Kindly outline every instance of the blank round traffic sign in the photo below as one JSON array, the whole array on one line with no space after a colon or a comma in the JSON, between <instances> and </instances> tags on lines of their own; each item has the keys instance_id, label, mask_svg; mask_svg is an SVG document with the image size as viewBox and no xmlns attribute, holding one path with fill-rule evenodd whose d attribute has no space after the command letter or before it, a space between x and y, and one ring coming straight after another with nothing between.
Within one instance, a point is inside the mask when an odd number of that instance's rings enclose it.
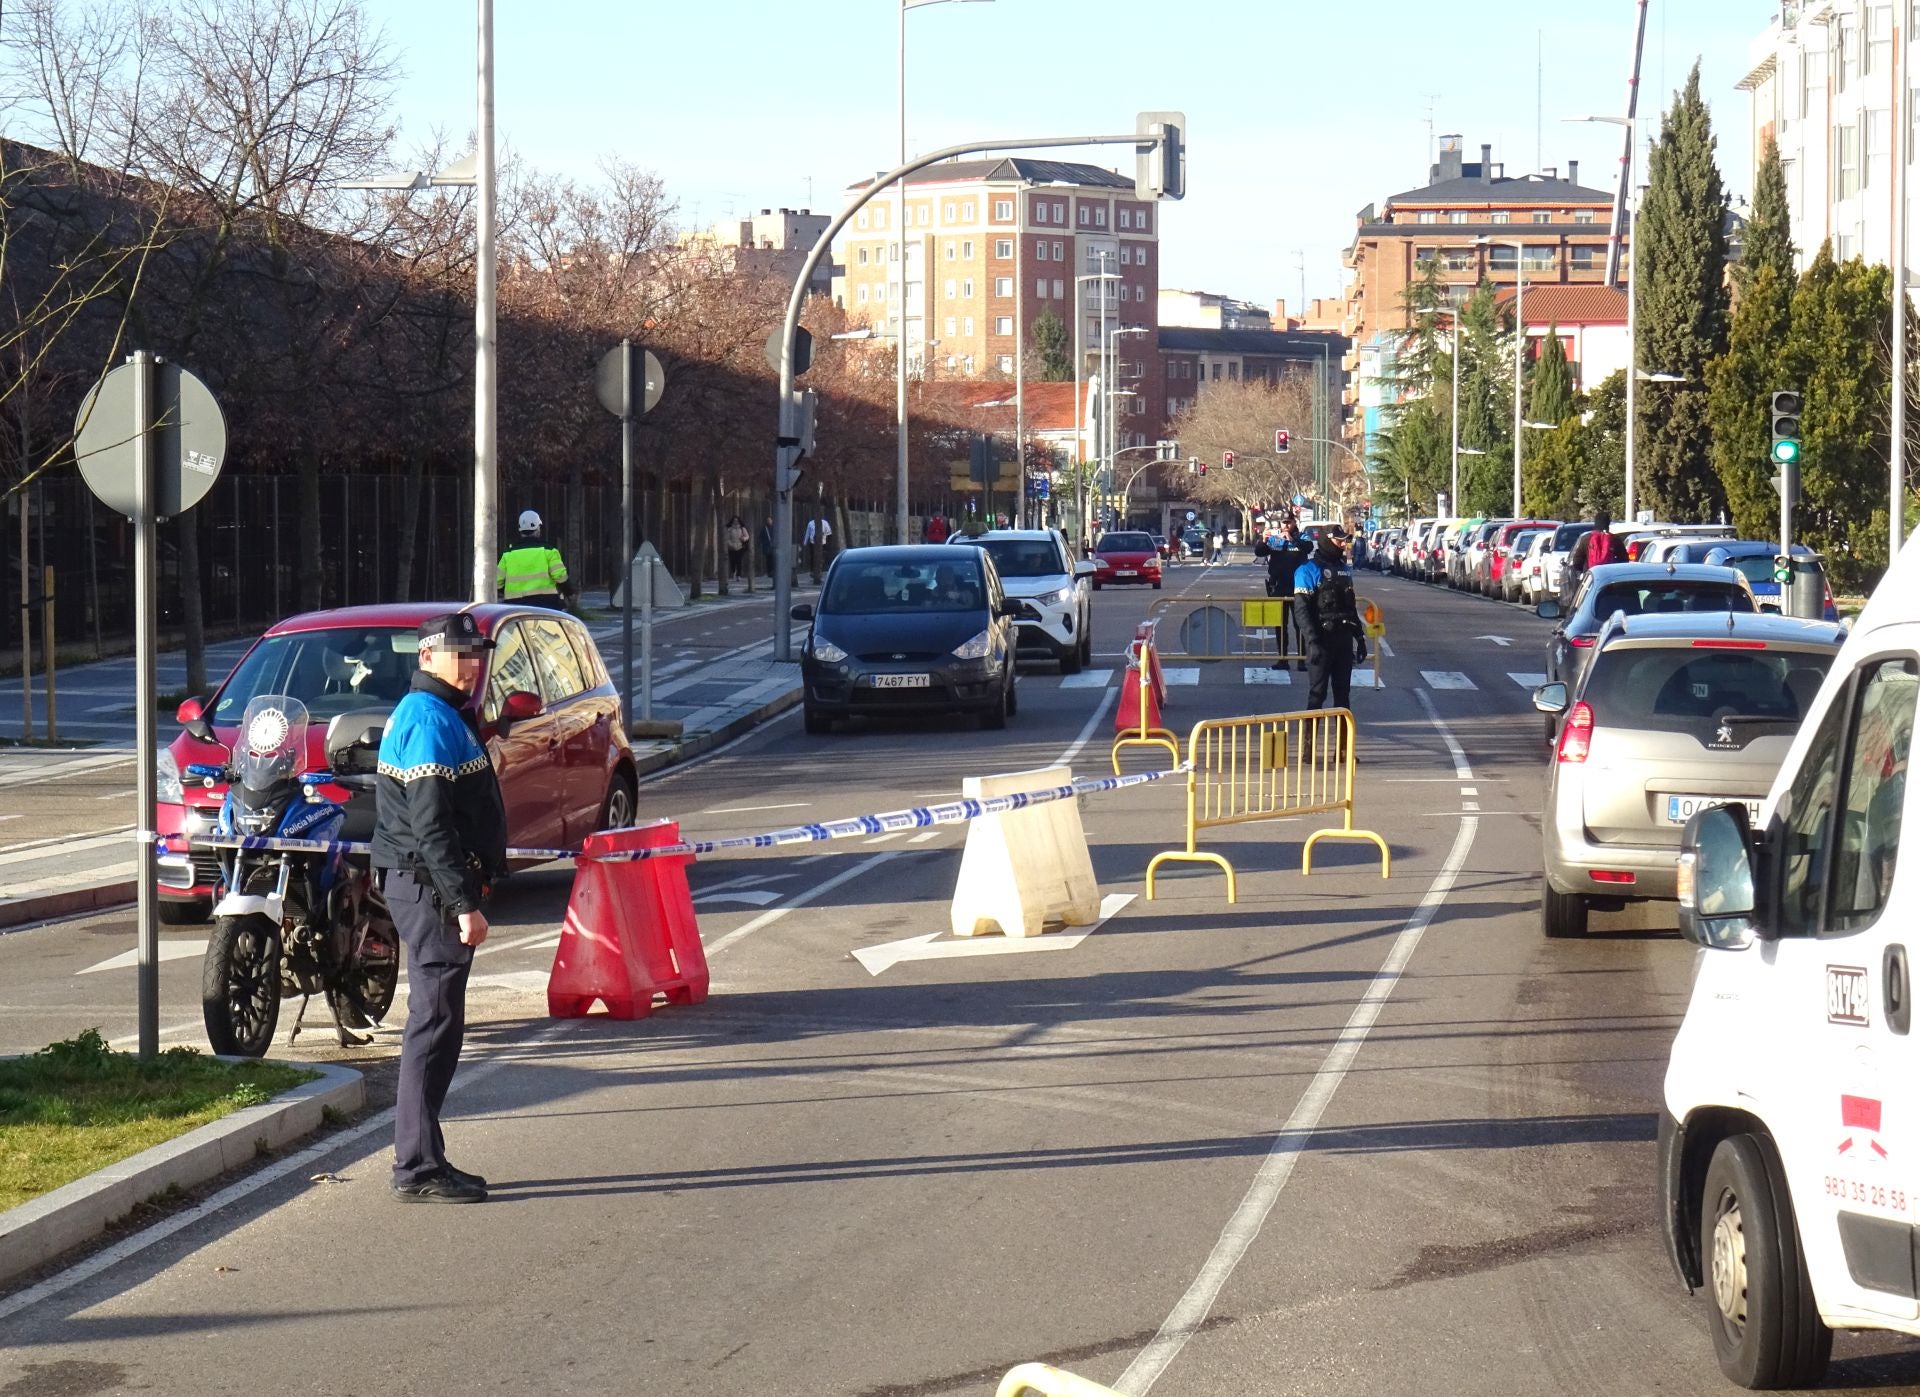
<instances>
[{"instance_id":1,"label":"blank round traffic sign","mask_svg":"<svg viewBox=\"0 0 1920 1397\"><path fill-rule=\"evenodd\" d=\"M171 518L194 506L208 493L220 472L228 442L223 413L205 384L192 373L172 363L153 361L149 423L136 424L135 389L141 365L126 363L113 368L98 381L82 403L76 422L75 455L83 477L96 498L120 515L135 517L139 509L135 445L144 425L148 439L152 482L151 511L155 518Z\"/></svg>"}]
</instances>

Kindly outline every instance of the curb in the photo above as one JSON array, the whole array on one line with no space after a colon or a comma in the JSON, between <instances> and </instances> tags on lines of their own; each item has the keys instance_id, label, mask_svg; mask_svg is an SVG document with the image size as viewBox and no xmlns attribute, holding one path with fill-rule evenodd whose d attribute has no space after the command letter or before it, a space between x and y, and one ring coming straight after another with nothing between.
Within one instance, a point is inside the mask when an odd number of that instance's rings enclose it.
<instances>
[{"instance_id":1,"label":"curb","mask_svg":"<svg viewBox=\"0 0 1920 1397\"><path fill-rule=\"evenodd\" d=\"M345 1114L359 1110L365 1104L365 1082L360 1072L332 1064L288 1062L284 1064L318 1072L319 1076L262 1105L245 1108L95 1172L40 1197L0 1213L0 1285L43 1264L69 1249L92 1240L143 1202L172 1188L189 1189L317 1129L327 1111Z\"/></svg>"},{"instance_id":2,"label":"curb","mask_svg":"<svg viewBox=\"0 0 1920 1397\"><path fill-rule=\"evenodd\" d=\"M128 879L110 883L59 891L0 903L0 931L39 921L133 903L137 897L137 881Z\"/></svg>"},{"instance_id":3,"label":"curb","mask_svg":"<svg viewBox=\"0 0 1920 1397\"><path fill-rule=\"evenodd\" d=\"M730 720L716 729L697 734L672 746L635 759L636 779L642 779L708 752L743 735L763 723L800 704L804 693L803 685L796 683L794 687L752 711Z\"/></svg>"}]
</instances>

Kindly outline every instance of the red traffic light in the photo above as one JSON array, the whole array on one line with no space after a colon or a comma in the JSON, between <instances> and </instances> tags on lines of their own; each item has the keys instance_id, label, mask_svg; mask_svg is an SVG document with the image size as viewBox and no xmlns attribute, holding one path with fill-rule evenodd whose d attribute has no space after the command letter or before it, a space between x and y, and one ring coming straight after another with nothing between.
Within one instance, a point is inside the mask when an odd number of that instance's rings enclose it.
<instances>
[{"instance_id":1,"label":"red traffic light","mask_svg":"<svg viewBox=\"0 0 1920 1397\"><path fill-rule=\"evenodd\" d=\"M1274 450L1276 454L1288 454L1290 449L1290 431L1286 429L1276 429L1274 436Z\"/></svg>"},{"instance_id":2,"label":"red traffic light","mask_svg":"<svg viewBox=\"0 0 1920 1397\"><path fill-rule=\"evenodd\" d=\"M1222 468L1229 471L1234 469L1235 459L1234 451L1227 450L1222 452Z\"/></svg>"}]
</instances>

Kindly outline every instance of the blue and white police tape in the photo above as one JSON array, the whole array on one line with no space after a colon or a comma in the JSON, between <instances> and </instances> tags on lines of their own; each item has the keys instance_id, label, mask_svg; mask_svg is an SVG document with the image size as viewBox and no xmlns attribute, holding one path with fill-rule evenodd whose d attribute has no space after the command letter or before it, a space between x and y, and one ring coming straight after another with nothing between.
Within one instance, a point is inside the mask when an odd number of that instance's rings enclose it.
<instances>
[{"instance_id":1,"label":"blue and white police tape","mask_svg":"<svg viewBox=\"0 0 1920 1397\"><path fill-rule=\"evenodd\" d=\"M191 847L281 852L371 854L371 844L363 841L326 841L268 836L243 836L209 834L193 836L185 842ZM578 852L570 849L509 848L506 856L513 861L545 861L574 859ZM161 853L174 852L168 837L162 837L159 842Z\"/></svg>"},{"instance_id":2,"label":"blue and white police tape","mask_svg":"<svg viewBox=\"0 0 1920 1397\"><path fill-rule=\"evenodd\" d=\"M1081 780L1055 787L991 797L963 799L939 805L915 807L835 821L797 826L769 833L582 856L608 862L635 861L671 856L697 856L878 834L970 821L987 815L1005 813L1055 801L1139 785L1186 773L1184 765L1169 770Z\"/></svg>"},{"instance_id":3,"label":"blue and white police tape","mask_svg":"<svg viewBox=\"0 0 1920 1397\"><path fill-rule=\"evenodd\" d=\"M636 861L669 856L700 856L925 828L968 821L988 815L1005 813L1055 801L1145 784L1187 772L1184 765L1167 770L1079 780L1056 787L984 798L966 798L938 805L921 806L828 822L795 826L773 832L590 855L569 849L509 848L507 858L516 862L591 859L609 862ZM323 841L276 836L195 835L187 842L194 847L280 852L369 854L369 842ZM174 852L169 839L160 839L161 852Z\"/></svg>"}]
</instances>

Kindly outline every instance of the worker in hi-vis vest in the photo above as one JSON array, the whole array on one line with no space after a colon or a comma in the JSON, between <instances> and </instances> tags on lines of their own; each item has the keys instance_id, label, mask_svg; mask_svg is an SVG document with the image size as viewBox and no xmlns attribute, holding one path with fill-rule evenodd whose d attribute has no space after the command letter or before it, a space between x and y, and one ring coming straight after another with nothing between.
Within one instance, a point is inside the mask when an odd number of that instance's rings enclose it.
<instances>
[{"instance_id":1,"label":"worker in hi-vis vest","mask_svg":"<svg viewBox=\"0 0 1920 1397\"><path fill-rule=\"evenodd\" d=\"M564 598L571 598L575 591L560 553L544 540L541 515L529 508L519 515L519 541L502 555L498 570L498 583L504 600L511 603L532 604L558 609L565 609Z\"/></svg>"}]
</instances>

